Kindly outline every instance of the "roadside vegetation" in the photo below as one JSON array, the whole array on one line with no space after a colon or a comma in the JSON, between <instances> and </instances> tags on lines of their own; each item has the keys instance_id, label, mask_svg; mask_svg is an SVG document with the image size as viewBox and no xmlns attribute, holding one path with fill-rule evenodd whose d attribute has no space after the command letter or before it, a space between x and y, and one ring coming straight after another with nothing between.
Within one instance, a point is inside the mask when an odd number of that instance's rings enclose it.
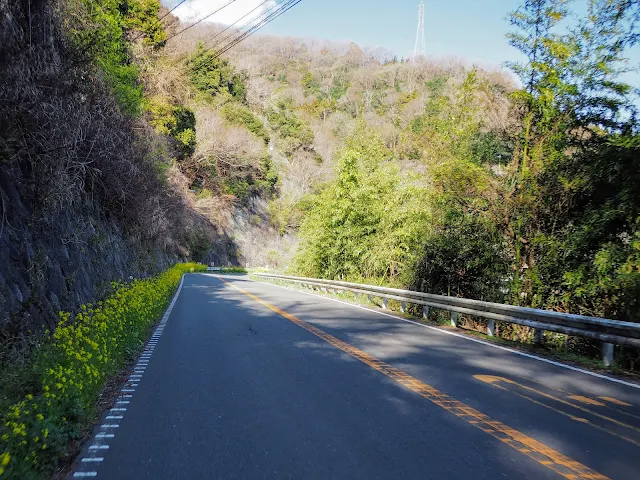
<instances>
[{"instance_id":1,"label":"roadside vegetation","mask_svg":"<svg viewBox=\"0 0 640 480\"><path fill-rule=\"evenodd\" d=\"M2 448L0 455L0 475L15 479L38 478L52 475L60 461L66 461L70 442L79 438L86 426L94 421L98 397L107 382L138 354L149 336L151 329L166 309L184 273L205 271L205 265L192 263L177 265L155 278L133 281L128 284L112 284L113 294L95 304L83 305L78 312L60 312L60 322L54 332L46 336L25 364L4 369L0 376L0 436Z\"/></svg>"},{"instance_id":2,"label":"roadside vegetation","mask_svg":"<svg viewBox=\"0 0 640 480\"><path fill-rule=\"evenodd\" d=\"M96 234L95 224L108 224L117 235L134 239L143 259L149 250L170 258L283 269L299 275L390 285L423 291L638 322L640 317L640 136L637 89L623 80L631 68L624 55L639 43L640 4L631 0L593 0L583 16L570 1L528 0L511 16L513 32L507 40L527 59L505 71L482 68L446 58L420 58L414 63L385 50L311 39L251 37L220 57L212 40L222 27L203 23L171 39L182 27L156 0L46 0L0 4L1 115L0 124L0 248L13 239L12 210L25 207L30 237L46 237L63 217L84 217L89 240L73 236L48 251L29 252L28 290L19 312L0 323L1 414L0 472L15 479L49 475L94 411L94 401L105 381L134 355L185 271L202 267L182 264L157 278L115 286L110 299L61 317L61 323L47 335L24 324L29 308L40 308L37 289L57 280L73 286L73 278L54 277L46 267L55 253L90 249L90 243L112 242L108 235ZM596 356L596 343L547 333L547 346L575 354ZM526 326L498 325L499 336L529 343L533 334ZM640 351L629 349L617 351L619 366L638 369Z\"/></svg>"},{"instance_id":3,"label":"roadside vegetation","mask_svg":"<svg viewBox=\"0 0 640 480\"><path fill-rule=\"evenodd\" d=\"M441 78L425 82L432 87L406 128L404 137L394 152L371 124L356 129L339 153L334 177L309 197L300 229L300 244L292 270L300 275L388 284L430 292L630 321L640 321L640 138L636 90L621 80L628 67L624 54L640 40L634 28L640 15L638 3L622 1L593 1L584 17L570 10L571 2L529 1L510 16L514 31L507 40L529 60L509 67L520 77L522 88L508 91L508 121L492 126L482 101L496 92L496 86L482 80L477 70L471 68L456 86L445 89ZM546 341L563 349L586 355L597 355L598 344L549 333ZM532 331L525 327L504 325L499 333L512 340L531 341ZM632 368L638 367L638 352L631 348L618 353L619 361Z\"/></svg>"}]
</instances>

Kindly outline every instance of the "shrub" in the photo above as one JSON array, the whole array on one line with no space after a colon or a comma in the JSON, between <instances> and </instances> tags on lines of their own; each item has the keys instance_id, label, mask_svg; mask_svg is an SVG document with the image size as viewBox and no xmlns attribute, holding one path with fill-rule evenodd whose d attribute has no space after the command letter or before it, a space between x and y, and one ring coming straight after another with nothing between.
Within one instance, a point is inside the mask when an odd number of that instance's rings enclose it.
<instances>
[{"instance_id":1,"label":"shrub","mask_svg":"<svg viewBox=\"0 0 640 480\"><path fill-rule=\"evenodd\" d=\"M270 141L269 135L260 119L246 107L235 102L228 102L222 110L225 119L231 123L238 125L244 125L250 132L263 140L267 145Z\"/></svg>"},{"instance_id":2,"label":"shrub","mask_svg":"<svg viewBox=\"0 0 640 480\"><path fill-rule=\"evenodd\" d=\"M295 114L291 102L285 101L279 101L276 108L271 110L267 115L268 120L272 128L278 133L281 138L281 147L288 156L292 156L297 149L312 150L312 145L314 141L314 134L310 127L305 123Z\"/></svg>"},{"instance_id":3,"label":"shrub","mask_svg":"<svg viewBox=\"0 0 640 480\"><path fill-rule=\"evenodd\" d=\"M143 346L151 328L164 311L184 273L205 270L203 265L191 263L177 265L155 278L135 281L129 284L113 284L114 293L104 301L82 306L76 315L60 311L60 323L55 331L34 354L30 362L15 373L22 378L31 378L22 392L14 391L12 399L10 389L4 389L0 413L0 435L4 451L0 452L0 475L15 479L44 477L52 473L60 459L65 457L69 441L78 437L82 427L95 413L95 403L107 380L120 370Z\"/></svg>"},{"instance_id":4,"label":"shrub","mask_svg":"<svg viewBox=\"0 0 640 480\"><path fill-rule=\"evenodd\" d=\"M133 0L125 3L115 0L69 0L64 20L71 44L75 49L75 54L88 60L103 72L105 83L111 88L121 110L128 115L137 116L142 112L143 96L142 87L138 81L139 68L132 63L125 35L128 29L136 29L145 35L145 42L154 45L162 44L166 38L162 24L156 20L160 5L157 0Z\"/></svg>"},{"instance_id":5,"label":"shrub","mask_svg":"<svg viewBox=\"0 0 640 480\"><path fill-rule=\"evenodd\" d=\"M163 46L166 42L167 36L162 23L158 21L158 17L161 6L159 0L128 0L127 4L128 8L128 15L125 21L126 28L137 30L144 36L143 43L155 47Z\"/></svg>"},{"instance_id":6,"label":"shrub","mask_svg":"<svg viewBox=\"0 0 640 480\"><path fill-rule=\"evenodd\" d=\"M151 118L150 122L155 128L158 133L169 136L176 140L183 156L189 156L194 153L196 145L196 119L193 111L188 108L181 105L172 105L167 99L159 97L154 97L147 101L147 109L150 114Z\"/></svg>"},{"instance_id":7,"label":"shrub","mask_svg":"<svg viewBox=\"0 0 640 480\"><path fill-rule=\"evenodd\" d=\"M222 267L219 271L219 272L224 273L232 273L243 274L248 272L245 268L237 266L233 266L231 267Z\"/></svg>"},{"instance_id":8,"label":"shrub","mask_svg":"<svg viewBox=\"0 0 640 480\"><path fill-rule=\"evenodd\" d=\"M244 100L246 95L246 87L244 75L236 72L226 59L216 57L215 53L208 49L200 42L197 47L196 51L187 61L188 74L192 83L197 90L212 97L222 93L226 93L239 100Z\"/></svg>"}]
</instances>

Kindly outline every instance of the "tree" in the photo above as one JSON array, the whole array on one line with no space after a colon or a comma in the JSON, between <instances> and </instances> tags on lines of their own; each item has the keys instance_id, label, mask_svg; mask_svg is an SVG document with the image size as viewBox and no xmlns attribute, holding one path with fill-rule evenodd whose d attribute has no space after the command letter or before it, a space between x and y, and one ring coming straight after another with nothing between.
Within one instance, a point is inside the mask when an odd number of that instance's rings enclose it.
<instances>
[{"instance_id":1,"label":"tree","mask_svg":"<svg viewBox=\"0 0 640 480\"><path fill-rule=\"evenodd\" d=\"M187 61L187 66L190 80L196 89L201 92L212 97L222 93L228 94L237 99L243 101L245 100L246 90L244 75L236 72L226 59L222 59L213 52L205 47L203 43L199 41L196 51Z\"/></svg>"},{"instance_id":2,"label":"tree","mask_svg":"<svg viewBox=\"0 0 640 480\"><path fill-rule=\"evenodd\" d=\"M639 37L633 26L640 16L640 4L624 0L593 0L586 15L560 35L558 24L568 17L567 2L531 0L512 16L512 22L521 32L510 36L510 41L526 55L529 61L524 65L511 65L526 87L514 95L522 125L510 169L505 206L506 232L510 238L515 273L511 287L511 300L525 304L628 319L640 319L640 315L630 307L637 297L637 275L631 238L635 238L640 210L638 196L631 193L640 189L640 165L638 161L638 127L631 87L619 81L619 75L624 72L624 50L638 43Z\"/></svg>"},{"instance_id":3,"label":"tree","mask_svg":"<svg viewBox=\"0 0 640 480\"><path fill-rule=\"evenodd\" d=\"M396 164L390 163L391 154L379 137L361 122L355 133L349 138L336 166L336 180L325 186L313 201L300 228L301 247L296 258L296 269L304 274L328 278L359 279L363 278L384 279L397 283L402 274L410 274L414 266L425 226L427 211L424 207L424 191L402 178Z\"/></svg>"}]
</instances>

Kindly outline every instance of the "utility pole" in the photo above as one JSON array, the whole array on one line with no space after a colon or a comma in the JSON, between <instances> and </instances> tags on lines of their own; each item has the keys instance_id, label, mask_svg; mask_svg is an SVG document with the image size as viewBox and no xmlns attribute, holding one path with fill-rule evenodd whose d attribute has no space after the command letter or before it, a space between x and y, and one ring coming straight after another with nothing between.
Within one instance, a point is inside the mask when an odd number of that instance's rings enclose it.
<instances>
[{"instance_id":1,"label":"utility pole","mask_svg":"<svg viewBox=\"0 0 640 480\"><path fill-rule=\"evenodd\" d=\"M424 1L421 1L418 12L418 23L412 63L416 64L416 60L419 55L426 57L425 33L424 14Z\"/></svg>"}]
</instances>

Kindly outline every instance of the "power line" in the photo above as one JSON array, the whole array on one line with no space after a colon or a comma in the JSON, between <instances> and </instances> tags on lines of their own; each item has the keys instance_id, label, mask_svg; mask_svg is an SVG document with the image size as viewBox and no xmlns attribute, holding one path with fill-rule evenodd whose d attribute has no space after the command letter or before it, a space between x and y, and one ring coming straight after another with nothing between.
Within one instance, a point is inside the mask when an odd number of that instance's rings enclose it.
<instances>
[{"instance_id":1,"label":"power line","mask_svg":"<svg viewBox=\"0 0 640 480\"><path fill-rule=\"evenodd\" d=\"M218 37L231 28L243 19L251 14L251 13L260 8L265 4L274 1L272 0L265 0L250 11L228 26L219 32L206 39L205 42L211 41ZM241 30L248 25L252 21L250 20L241 26L238 30ZM276 2L274 5L267 10L267 12L277 6ZM222 40L223 41L230 37L232 35L229 35ZM259 13L258 17L262 15L264 13ZM216 45L220 44L222 42L218 42Z\"/></svg>"},{"instance_id":2,"label":"power line","mask_svg":"<svg viewBox=\"0 0 640 480\"><path fill-rule=\"evenodd\" d=\"M188 0L181 0L180 2L159 18L159 21L163 20L163 19L175 10L180 6Z\"/></svg>"},{"instance_id":3,"label":"power line","mask_svg":"<svg viewBox=\"0 0 640 480\"><path fill-rule=\"evenodd\" d=\"M212 12L194 23L184 28L178 32L173 35L169 37L164 41L168 42L171 39L181 34L185 31L204 21L233 3L234 3L238 0L231 0L225 4L221 7Z\"/></svg>"},{"instance_id":4,"label":"power line","mask_svg":"<svg viewBox=\"0 0 640 480\"><path fill-rule=\"evenodd\" d=\"M170 14L180 6L188 0L181 0L179 3L169 10L155 21L152 26L154 26L159 23L166 17ZM132 42L135 41L144 35L144 32L140 32L137 36L132 39Z\"/></svg>"},{"instance_id":5,"label":"power line","mask_svg":"<svg viewBox=\"0 0 640 480\"><path fill-rule=\"evenodd\" d=\"M249 25L253 24L252 28L259 24L281 9L287 4L292 2L294 0L285 0L279 3L276 1L273 5L263 12L261 12L256 16L252 17L249 21L246 22L240 27L235 31L226 36L221 40L217 42L209 48L214 49L216 48L230 38L240 33ZM270 13L275 10L275 8L276 12Z\"/></svg>"},{"instance_id":6,"label":"power line","mask_svg":"<svg viewBox=\"0 0 640 480\"><path fill-rule=\"evenodd\" d=\"M279 3L280 8L266 17L262 19L259 23L230 42L215 54L216 58L220 56L265 26L301 2L303 0L288 0L280 5Z\"/></svg>"}]
</instances>

